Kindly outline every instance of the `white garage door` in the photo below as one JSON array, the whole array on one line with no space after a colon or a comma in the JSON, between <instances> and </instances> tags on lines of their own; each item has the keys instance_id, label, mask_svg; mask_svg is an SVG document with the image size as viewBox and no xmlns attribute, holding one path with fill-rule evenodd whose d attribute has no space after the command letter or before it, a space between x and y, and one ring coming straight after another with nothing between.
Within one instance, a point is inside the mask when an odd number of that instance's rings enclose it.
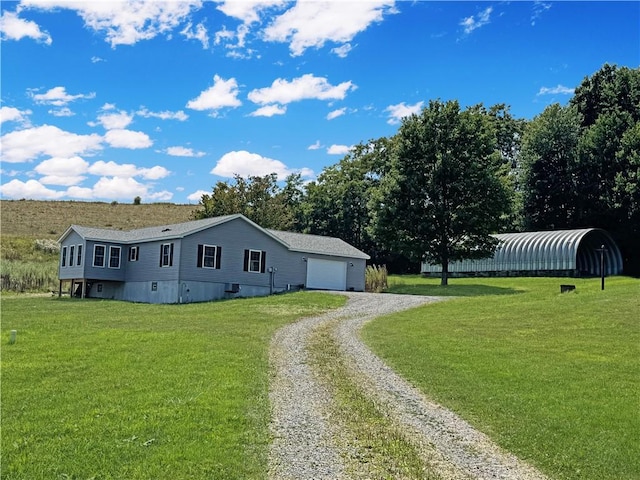
<instances>
[{"instance_id":1,"label":"white garage door","mask_svg":"<svg viewBox=\"0 0 640 480\"><path fill-rule=\"evenodd\" d=\"M346 270L347 266L346 262L309 258L307 264L307 272L306 287L312 289L338 290L342 291L346 290Z\"/></svg>"}]
</instances>

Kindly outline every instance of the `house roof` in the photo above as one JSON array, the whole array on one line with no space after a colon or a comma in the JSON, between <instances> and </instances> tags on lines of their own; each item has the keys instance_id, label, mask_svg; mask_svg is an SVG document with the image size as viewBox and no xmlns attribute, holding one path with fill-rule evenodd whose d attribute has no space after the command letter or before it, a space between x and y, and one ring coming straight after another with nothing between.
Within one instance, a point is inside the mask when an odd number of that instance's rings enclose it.
<instances>
[{"instance_id":1,"label":"house roof","mask_svg":"<svg viewBox=\"0 0 640 480\"><path fill-rule=\"evenodd\" d=\"M235 219L242 219L292 251L354 258L369 259L368 255L339 238L287 232L265 229L240 214L234 214L175 224L150 227L126 231L71 225L57 242L62 243L70 232L74 231L86 240L112 242L124 244L140 243L181 238Z\"/></svg>"},{"instance_id":2,"label":"house roof","mask_svg":"<svg viewBox=\"0 0 640 480\"><path fill-rule=\"evenodd\" d=\"M266 230L274 236L278 237L287 245L290 250L306 253L310 253L365 259L370 259L368 255L339 238L297 233L272 230Z\"/></svg>"}]
</instances>

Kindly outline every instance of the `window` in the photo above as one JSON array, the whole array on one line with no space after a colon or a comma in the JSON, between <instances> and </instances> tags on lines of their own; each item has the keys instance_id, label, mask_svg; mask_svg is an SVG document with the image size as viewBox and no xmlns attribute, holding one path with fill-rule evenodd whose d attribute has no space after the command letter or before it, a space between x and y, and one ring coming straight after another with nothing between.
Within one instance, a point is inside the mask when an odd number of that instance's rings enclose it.
<instances>
[{"instance_id":1,"label":"window","mask_svg":"<svg viewBox=\"0 0 640 480\"><path fill-rule=\"evenodd\" d=\"M67 247L66 246L62 248L61 255L61 266L63 267L67 266L66 265Z\"/></svg>"},{"instance_id":2,"label":"window","mask_svg":"<svg viewBox=\"0 0 640 480\"><path fill-rule=\"evenodd\" d=\"M93 266L96 267L104 267L105 263L105 248L107 248L103 245L94 245L93 262Z\"/></svg>"},{"instance_id":3,"label":"window","mask_svg":"<svg viewBox=\"0 0 640 480\"><path fill-rule=\"evenodd\" d=\"M121 247L111 246L109 250L109 268L120 268L120 263Z\"/></svg>"},{"instance_id":4,"label":"window","mask_svg":"<svg viewBox=\"0 0 640 480\"><path fill-rule=\"evenodd\" d=\"M74 246L70 246L69 261L69 265L70 267L74 265L75 248Z\"/></svg>"},{"instance_id":5,"label":"window","mask_svg":"<svg viewBox=\"0 0 640 480\"><path fill-rule=\"evenodd\" d=\"M82 247L84 247L80 244L81 245L77 245L77 260L76 264L79 266L81 266L82 262Z\"/></svg>"},{"instance_id":6,"label":"window","mask_svg":"<svg viewBox=\"0 0 640 480\"><path fill-rule=\"evenodd\" d=\"M266 251L250 250L245 250L244 259L244 271L256 273L265 273L266 257Z\"/></svg>"},{"instance_id":7,"label":"window","mask_svg":"<svg viewBox=\"0 0 640 480\"><path fill-rule=\"evenodd\" d=\"M130 247L129 248L129 261L138 261L139 257L139 247L137 246L132 246Z\"/></svg>"},{"instance_id":8,"label":"window","mask_svg":"<svg viewBox=\"0 0 640 480\"><path fill-rule=\"evenodd\" d=\"M207 245L198 244L198 249L197 268L205 268L220 269L221 265L221 254L222 248L219 246Z\"/></svg>"},{"instance_id":9,"label":"window","mask_svg":"<svg viewBox=\"0 0 640 480\"><path fill-rule=\"evenodd\" d=\"M161 244L160 255L160 267L172 266L173 255L174 247L174 243Z\"/></svg>"}]
</instances>

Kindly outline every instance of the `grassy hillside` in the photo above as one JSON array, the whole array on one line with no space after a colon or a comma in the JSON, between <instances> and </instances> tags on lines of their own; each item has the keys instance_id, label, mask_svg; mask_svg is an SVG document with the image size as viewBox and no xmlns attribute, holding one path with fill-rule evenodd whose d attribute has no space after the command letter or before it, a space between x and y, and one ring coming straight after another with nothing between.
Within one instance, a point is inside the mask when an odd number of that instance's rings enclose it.
<instances>
[{"instance_id":1,"label":"grassy hillside","mask_svg":"<svg viewBox=\"0 0 640 480\"><path fill-rule=\"evenodd\" d=\"M165 224L178 223L190 220L193 213L198 207L197 205L180 205L165 203L143 204L139 205L119 203L115 204L96 202L14 200L1 200L0 205L0 223L2 236L8 235L40 239L49 238L58 239L71 224L104 228L127 230Z\"/></svg>"}]
</instances>

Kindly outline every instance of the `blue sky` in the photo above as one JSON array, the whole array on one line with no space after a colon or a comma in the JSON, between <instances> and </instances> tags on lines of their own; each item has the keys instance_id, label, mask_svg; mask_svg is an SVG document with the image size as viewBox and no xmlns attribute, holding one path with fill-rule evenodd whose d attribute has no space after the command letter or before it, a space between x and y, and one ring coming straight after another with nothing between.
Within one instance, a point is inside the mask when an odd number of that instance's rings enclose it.
<instances>
[{"instance_id":1,"label":"blue sky","mask_svg":"<svg viewBox=\"0 0 640 480\"><path fill-rule=\"evenodd\" d=\"M19 198L132 202L137 195L145 202L195 203L219 181L249 175L301 173L305 180L313 180L324 168L338 162L353 145L396 133L401 117L418 111L432 99L457 99L461 105L507 103L515 116L531 119L553 102L565 104L581 81L607 63L636 68L640 65L640 2L413 2L385 0L319 1L104 1L27 0L1 3L1 165L0 196L6 200Z\"/></svg>"}]
</instances>

